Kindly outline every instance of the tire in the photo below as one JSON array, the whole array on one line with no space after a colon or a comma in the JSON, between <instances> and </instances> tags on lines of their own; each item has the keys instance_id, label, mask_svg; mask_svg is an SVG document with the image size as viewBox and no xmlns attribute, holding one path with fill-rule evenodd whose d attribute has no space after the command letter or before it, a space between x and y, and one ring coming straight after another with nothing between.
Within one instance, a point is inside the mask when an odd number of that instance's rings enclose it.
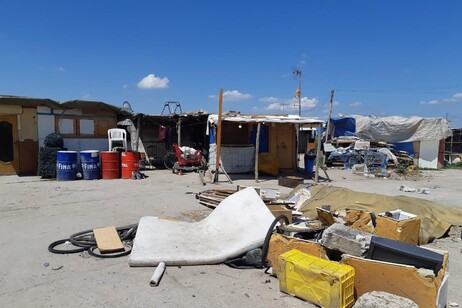
<instances>
[{"instance_id":1,"label":"tire","mask_svg":"<svg viewBox=\"0 0 462 308\"><path fill-rule=\"evenodd\" d=\"M175 152L171 152L169 151L163 158L163 163L166 169L172 169L174 165L177 161L177 157Z\"/></svg>"}]
</instances>

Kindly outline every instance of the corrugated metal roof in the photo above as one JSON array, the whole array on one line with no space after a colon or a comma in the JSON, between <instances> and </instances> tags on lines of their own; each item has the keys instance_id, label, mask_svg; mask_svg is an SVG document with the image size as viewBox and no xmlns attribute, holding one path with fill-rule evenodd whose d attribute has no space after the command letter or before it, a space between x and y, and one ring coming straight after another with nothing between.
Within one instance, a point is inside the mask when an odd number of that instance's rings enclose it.
<instances>
[{"instance_id":1,"label":"corrugated metal roof","mask_svg":"<svg viewBox=\"0 0 462 308\"><path fill-rule=\"evenodd\" d=\"M222 115L222 121L238 122L247 123L276 123L307 124L322 124L323 120L316 118L301 117L292 115L244 115L236 113L230 113ZM207 120L211 123L218 123L218 114L210 114Z\"/></svg>"}]
</instances>

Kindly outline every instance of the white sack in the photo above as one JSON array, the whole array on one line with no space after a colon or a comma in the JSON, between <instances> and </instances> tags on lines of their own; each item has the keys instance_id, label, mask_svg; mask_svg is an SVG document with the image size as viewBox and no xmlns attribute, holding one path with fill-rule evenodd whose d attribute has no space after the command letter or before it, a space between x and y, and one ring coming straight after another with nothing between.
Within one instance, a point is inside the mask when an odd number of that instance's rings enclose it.
<instances>
[{"instance_id":1,"label":"white sack","mask_svg":"<svg viewBox=\"0 0 462 308\"><path fill-rule=\"evenodd\" d=\"M204 220L194 223L168 221L155 217L146 216L141 218L129 260L129 266L156 266L163 261L167 265L190 265L213 264L221 263L228 259L236 257L252 249L262 246L266 234L274 218L272 214L256 192L254 188L249 187L228 197Z\"/></svg>"}]
</instances>

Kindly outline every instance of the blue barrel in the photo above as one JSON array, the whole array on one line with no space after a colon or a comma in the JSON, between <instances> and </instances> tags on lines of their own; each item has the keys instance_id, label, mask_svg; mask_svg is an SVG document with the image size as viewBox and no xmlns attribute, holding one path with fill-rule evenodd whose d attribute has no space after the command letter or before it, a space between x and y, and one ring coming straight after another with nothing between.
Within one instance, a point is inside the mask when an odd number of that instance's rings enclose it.
<instances>
[{"instance_id":1,"label":"blue barrel","mask_svg":"<svg viewBox=\"0 0 462 308\"><path fill-rule=\"evenodd\" d=\"M304 159L305 167L305 173L311 177L315 176L314 175L314 171L313 170L314 164L316 157L316 155L311 153L305 153Z\"/></svg>"},{"instance_id":2,"label":"blue barrel","mask_svg":"<svg viewBox=\"0 0 462 308\"><path fill-rule=\"evenodd\" d=\"M83 175L83 179L86 180L91 180L100 179L100 155L98 150L90 150L86 151L80 151L80 158Z\"/></svg>"},{"instance_id":3,"label":"blue barrel","mask_svg":"<svg viewBox=\"0 0 462 308\"><path fill-rule=\"evenodd\" d=\"M76 167L77 167L77 151L57 151L57 161L56 165L57 175L57 180L65 181L68 180L75 180L77 171Z\"/></svg>"}]
</instances>

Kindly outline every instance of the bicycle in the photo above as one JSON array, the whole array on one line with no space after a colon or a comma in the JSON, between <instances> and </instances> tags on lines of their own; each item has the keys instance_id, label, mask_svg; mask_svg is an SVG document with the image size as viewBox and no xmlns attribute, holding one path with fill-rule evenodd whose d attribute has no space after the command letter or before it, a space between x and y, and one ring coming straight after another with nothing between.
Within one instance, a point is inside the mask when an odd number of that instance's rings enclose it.
<instances>
[{"instance_id":1,"label":"bicycle","mask_svg":"<svg viewBox=\"0 0 462 308\"><path fill-rule=\"evenodd\" d=\"M168 147L167 152L164 156L162 160L163 164L167 169L172 170L174 165L178 162L177 155L175 149L171 146Z\"/></svg>"}]
</instances>

